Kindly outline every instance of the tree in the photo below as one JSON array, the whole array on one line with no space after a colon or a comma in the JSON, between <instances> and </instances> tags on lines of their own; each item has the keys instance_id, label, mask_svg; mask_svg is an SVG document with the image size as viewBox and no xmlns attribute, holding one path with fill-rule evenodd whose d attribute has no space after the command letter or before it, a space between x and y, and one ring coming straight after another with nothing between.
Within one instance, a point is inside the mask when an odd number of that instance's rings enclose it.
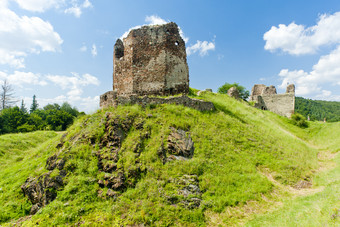
<instances>
[{"instance_id":1,"label":"tree","mask_svg":"<svg viewBox=\"0 0 340 227\"><path fill-rule=\"evenodd\" d=\"M25 105L23 98L22 100L20 110L21 112L26 113L27 113L27 109Z\"/></svg>"},{"instance_id":2,"label":"tree","mask_svg":"<svg viewBox=\"0 0 340 227\"><path fill-rule=\"evenodd\" d=\"M36 110L37 110L39 105L38 104L36 100L36 95L33 95L33 99L32 104L30 109L30 113L32 113Z\"/></svg>"},{"instance_id":3,"label":"tree","mask_svg":"<svg viewBox=\"0 0 340 227\"><path fill-rule=\"evenodd\" d=\"M235 82L232 84L226 83L220 87L218 89L218 93L225 94L227 94L228 90L232 87L235 87L239 92L241 100L242 99L246 101L249 96L249 91L245 89L246 88L242 86Z\"/></svg>"},{"instance_id":4,"label":"tree","mask_svg":"<svg viewBox=\"0 0 340 227\"><path fill-rule=\"evenodd\" d=\"M8 84L7 80L4 80L3 84L1 87L0 99L1 103L0 110L2 110L10 107L16 103L17 102L14 97L14 91L10 84Z\"/></svg>"}]
</instances>

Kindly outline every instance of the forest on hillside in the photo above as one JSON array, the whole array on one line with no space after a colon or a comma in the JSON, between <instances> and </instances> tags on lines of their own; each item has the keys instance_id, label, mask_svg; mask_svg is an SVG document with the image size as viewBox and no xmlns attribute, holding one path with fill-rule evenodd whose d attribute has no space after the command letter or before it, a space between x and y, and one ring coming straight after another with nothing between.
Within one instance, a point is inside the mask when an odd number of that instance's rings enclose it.
<instances>
[{"instance_id":1,"label":"forest on hillside","mask_svg":"<svg viewBox=\"0 0 340 227\"><path fill-rule=\"evenodd\" d=\"M308 117L313 121L323 121L325 118L327 122L335 122L340 121L340 102L332 101L327 101L315 100L307 99L300 97L296 97L295 102L295 112L300 114L306 117L307 120Z\"/></svg>"}]
</instances>

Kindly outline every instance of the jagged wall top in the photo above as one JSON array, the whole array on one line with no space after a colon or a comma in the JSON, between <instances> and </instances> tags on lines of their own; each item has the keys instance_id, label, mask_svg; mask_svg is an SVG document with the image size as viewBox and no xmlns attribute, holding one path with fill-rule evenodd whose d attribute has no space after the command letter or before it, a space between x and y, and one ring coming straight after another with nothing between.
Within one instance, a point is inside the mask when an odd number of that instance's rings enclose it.
<instances>
[{"instance_id":1,"label":"jagged wall top","mask_svg":"<svg viewBox=\"0 0 340 227\"><path fill-rule=\"evenodd\" d=\"M181 93L188 93L189 87L189 75L186 57L185 43L179 33L178 27L175 23L171 22L163 25L144 26L140 28L131 30L126 38L122 40L118 39L114 47L114 57L113 90L119 95L128 95L132 94L143 95L169 95Z\"/></svg>"}]
</instances>

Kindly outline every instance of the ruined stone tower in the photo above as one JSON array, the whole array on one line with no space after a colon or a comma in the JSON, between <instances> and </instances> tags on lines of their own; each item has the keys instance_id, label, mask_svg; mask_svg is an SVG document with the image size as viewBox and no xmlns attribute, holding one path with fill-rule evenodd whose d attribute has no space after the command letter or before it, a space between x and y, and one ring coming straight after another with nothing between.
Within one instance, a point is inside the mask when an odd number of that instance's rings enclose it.
<instances>
[{"instance_id":1,"label":"ruined stone tower","mask_svg":"<svg viewBox=\"0 0 340 227\"><path fill-rule=\"evenodd\" d=\"M144 26L140 28L131 30L126 38L122 40L118 39L114 47L114 56L113 63L114 67L113 78L113 90L118 95L172 95L180 93L188 94L189 88L189 78L188 67L186 59L186 54L185 43L179 33L178 26L172 22L162 25Z\"/></svg>"},{"instance_id":2,"label":"ruined stone tower","mask_svg":"<svg viewBox=\"0 0 340 227\"><path fill-rule=\"evenodd\" d=\"M275 86L271 85L272 86L267 86L263 84L257 84L253 86L251 93L250 100L255 102L255 107L260 109L267 110L271 111L278 114L282 116L290 117L294 113L295 107L295 84L288 84L285 94L277 94Z\"/></svg>"}]
</instances>

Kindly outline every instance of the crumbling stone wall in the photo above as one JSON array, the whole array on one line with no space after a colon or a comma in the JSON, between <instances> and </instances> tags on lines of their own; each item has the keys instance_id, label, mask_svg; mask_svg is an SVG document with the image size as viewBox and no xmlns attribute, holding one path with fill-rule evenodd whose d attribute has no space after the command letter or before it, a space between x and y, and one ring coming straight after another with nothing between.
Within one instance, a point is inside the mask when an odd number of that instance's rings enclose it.
<instances>
[{"instance_id":1,"label":"crumbling stone wall","mask_svg":"<svg viewBox=\"0 0 340 227\"><path fill-rule=\"evenodd\" d=\"M294 113L295 105L295 88L294 84L287 85L286 94L277 94L275 86L272 85L268 87L262 84L257 84L253 86L251 94L250 101L255 101L255 107L261 109L265 110L269 110L273 112L282 116L290 117Z\"/></svg>"},{"instance_id":2,"label":"crumbling stone wall","mask_svg":"<svg viewBox=\"0 0 340 227\"><path fill-rule=\"evenodd\" d=\"M110 106L114 106L128 104L138 104L142 105L153 104L178 104L204 111L215 110L213 103L190 98L185 95L189 93L189 76L186 55L185 43L179 33L178 26L172 22L164 25L144 26L138 29L134 29L130 31L127 37L122 40L118 39L114 46L114 57L113 62L114 66L113 79L113 91L109 91L100 96L100 107L103 108ZM179 97L160 98L158 97L150 97L150 95L174 95L177 94L183 94Z\"/></svg>"},{"instance_id":3,"label":"crumbling stone wall","mask_svg":"<svg viewBox=\"0 0 340 227\"><path fill-rule=\"evenodd\" d=\"M173 104L186 106L200 111L211 111L216 110L212 102L209 102L198 99L193 99L188 97L184 95L183 96L163 98L157 97L153 97L145 96L141 97L136 95L124 96L118 96L114 91L110 91L101 96L101 106L103 108L107 107L112 106L116 107L118 105L137 104L143 106L149 105L150 104L154 105L163 104ZM114 98L104 98L105 97L112 97ZM107 100L103 102L102 100Z\"/></svg>"},{"instance_id":4,"label":"crumbling stone wall","mask_svg":"<svg viewBox=\"0 0 340 227\"><path fill-rule=\"evenodd\" d=\"M113 90L117 92L117 95L129 95L133 94L142 95L170 95L182 93L188 94L189 88L189 78L188 67L186 57L185 43L179 33L178 26L172 22L164 25L144 26L138 29L131 30L127 37L122 40L118 39L114 47L114 57Z\"/></svg>"}]
</instances>

